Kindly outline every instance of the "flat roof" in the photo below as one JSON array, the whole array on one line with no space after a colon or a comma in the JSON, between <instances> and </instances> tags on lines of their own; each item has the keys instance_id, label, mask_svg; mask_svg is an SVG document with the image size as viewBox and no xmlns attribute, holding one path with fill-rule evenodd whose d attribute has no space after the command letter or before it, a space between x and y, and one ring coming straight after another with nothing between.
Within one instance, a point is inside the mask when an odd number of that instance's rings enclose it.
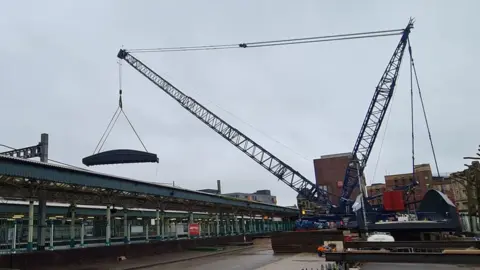
<instances>
[{"instance_id":1,"label":"flat roof","mask_svg":"<svg viewBox=\"0 0 480 270\"><path fill-rule=\"evenodd\" d=\"M37 199L41 191L45 193L49 202L69 203L73 202L85 205L114 205L129 208L144 208L153 209L160 208L171 210L206 212L229 212L263 214L273 214L281 216L294 216L298 214L297 210L285 207L250 201L159 184L152 183L75 168L12 157L0 155L0 196L10 200L27 200L28 198Z\"/></svg>"},{"instance_id":2,"label":"flat roof","mask_svg":"<svg viewBox=\"0 0 480 270\"><path fill-rule=\"evenodd\" d=\"M341 153L331 154L323 155L319 158L322 159L324 159L340 157L350 157L348 158L352 157L352 153L351 152L347 152L345 153Z\"/></svg>"}]
</instances>

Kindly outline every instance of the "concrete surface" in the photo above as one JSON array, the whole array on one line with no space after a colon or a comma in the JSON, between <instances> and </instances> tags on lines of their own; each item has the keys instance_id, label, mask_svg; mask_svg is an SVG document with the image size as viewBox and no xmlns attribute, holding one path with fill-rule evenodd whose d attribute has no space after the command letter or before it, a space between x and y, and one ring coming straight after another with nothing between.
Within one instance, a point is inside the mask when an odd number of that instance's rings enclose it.
<instances>
[{"instance_id":1,"label":"concrete surface","mask_svg":"<svg viewBox=\"0 0 480 270\"><path fill-rule=\"evenodd\" d=\"M271 250L263 250L256 249L235 253L231 253L224 255L220 255L201 258L165 265L160 265L148 268L143 268L146 270L176 270L180 269L185 270L206 270L219 269L226 270L230 269L241 270L254 270L271 263L281 260L281 256L275 256Z\"/></svg>"},{"instance_id":2,"label":"concrete surface","mask_svg":"<svg viewBox=\"0 0 480 270\"><path fill-rule=\"evenodd\" d=\"M326 262L324 257L319 257L318 255L309 253L303 253L295 255L291 255L276 262L260 267L254 270L284 270L317 269L321 269L323 264L325 268L329 264L334 264L331 262ZM349 268L352 270L356 270L358 268Z\"/></svg>"},{"instance_id":3,"label":"concrete surface","mask_svg":"<svg viewBox=\"0 0 480 270\"><path fill-rule=\"evenodd\" d=\"M312 269L320 269L322 265L332 264L329 262L325 262L325 259L319 257L315 254L303 253L295 255L274 255L272 250L268 249L259 249L257 248L228 254L201 258L165 265L160 265L148 268L141 268L147 270L176 270L180 269L185 270L210 270L214 269L237 270L289 270ZM351 270L355 270L357 268L351 268Z\"/></svg>"},{"instance_id":4,"label":"concrete surface","mask_svg":"<svg viewBox=\"0 0 480 270\"><path fill-rule=\"evenodd\" d=\"M75 267L68 267L69 270L132 270L136 269L151 270L210 270L214 269L231 270L289 270L312 269L321 269L322 265L326 265L331 263L325 261L324 257L319 257L315 254L307 253L295 254L275 255L271 249L270 239L255 239L254 246L244 247L228 247L223 251L189 251L174 253L168 253L136 259L127 260L120 262L101 262L93 264ZM480 267L428 264L400 264L378 263L368 263L359 268L349 268L352 270L358 269L365 270L427 270L431 269L440 270L480 270ZM52 267L47 270L55 270ZM64 269L64 267L57 270Z\"/></svg>"},{"instance_id":5,"label":"concrete surface","mask_svg":"<svg viewBox=\"0 0 480 270\"><path fill-rule=\"evenodd\" d=\"M251 245L250 247L227 247L222 251L189 251L169 253L161 254L157 256L151 256L134 259L130 259L126 258L126 260L118 262L113 260L117 258L112 258L108 261L100 261L96 263L91 263L87 265L71 265L67 268L70 270L122 270L147 269L157 269L156 267L162 268L162 269L168 265L191 260L199 260L205 257L218 256L232 252L240 252L248 249L252 249ZM64 266L56 268L52 267L42 268L42 270L65 270Z\"/></svg>"}]
</instances>

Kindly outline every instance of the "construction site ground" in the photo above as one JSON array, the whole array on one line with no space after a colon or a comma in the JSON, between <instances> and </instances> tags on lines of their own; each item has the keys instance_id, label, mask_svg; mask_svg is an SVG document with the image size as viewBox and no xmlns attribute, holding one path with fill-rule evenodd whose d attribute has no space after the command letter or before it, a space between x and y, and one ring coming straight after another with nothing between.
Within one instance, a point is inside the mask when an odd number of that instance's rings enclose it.
<instances>
[{"instance_id":1,"label":"construction site ground","mask_svg":"<svg viewBox=\"0 0 480 270\"><path fill-rule=\"evenodd\" d=\"M156 256L133 259L126 258L126 260L115 262L100 262L93 264L67 267L70 270L131 270L137 269L150 270L176 270L180 269L191 270L233 269L240 270L286 270L309 269L321 269L322 264L326 266L329 262L315 254L311 253L289 254L274 254L271 248L270 239L256 239L253 246L241 247L227 247L221 251L188 251L176 253L161 254ZM462 266L446 265L412 264L397 264L369 263L357 268L349 268L352 270L359 269L366 270L389 269L393 270L397 269L408 270L432 269L443 270L458 269L469 270L471 269L480 270L480 268L474 268ZM64 267L58 269L65 269ZM53 270L57 269L49 268Z\"/></svg>"}]
</instances>

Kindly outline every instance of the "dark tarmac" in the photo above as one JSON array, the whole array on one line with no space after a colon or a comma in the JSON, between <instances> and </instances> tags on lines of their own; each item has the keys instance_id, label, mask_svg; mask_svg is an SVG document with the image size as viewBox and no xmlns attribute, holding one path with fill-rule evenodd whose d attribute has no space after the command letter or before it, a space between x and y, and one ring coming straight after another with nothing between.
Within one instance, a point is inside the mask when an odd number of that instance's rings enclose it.
<instances>
[{"instance_id":1,"label":"dark tarmac","mask_svg":"<svg viewBox=\"0 0 480 270\"><path fill-rule=\"evenodd\" d=\"M248 250L237 253L220 255L194 259L187 261L169 264L167 265L160 265L148 268L142 268L146 270L180 270L178 269L187 270L203 270L222 269L229 270L227 269L246 270L254 270L275 262L277 262L289 256L273 255L273 251L267 250L251 249L253 250Z\"/></svg>"}]
</instances>

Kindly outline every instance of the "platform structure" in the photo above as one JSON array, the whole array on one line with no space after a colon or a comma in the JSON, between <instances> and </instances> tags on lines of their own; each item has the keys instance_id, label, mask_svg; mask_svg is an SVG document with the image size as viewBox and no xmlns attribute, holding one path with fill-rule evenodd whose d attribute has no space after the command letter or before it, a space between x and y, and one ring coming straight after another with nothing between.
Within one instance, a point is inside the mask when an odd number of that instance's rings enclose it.
<instances>
[{"instance_id":1,"label":"platform structure","mask_svg":"<svg viewBox=\"0 0 480 270\"><path fill-rule=\"evenodd\" d=\"M298 215L297 209L255 202L180 188L98 173L83 169L57 165L14 157L0 155L0 195L4 200L28 202L28 214L23 217L9 218L17 233L16 225L27 220L27 251L34 248L35 206L40 194L50 203L60 203L69 205L63 211L62 222L69 224L71 247L77 246L76 227L80 227L81 246L87 219L81 213L86 210L80 206L103 206L103 209L89 211L103 211L103 217L98 218L97 226L105 227L105 245L110 246L112 235L112 220L118 219L123 222L125 243L129 244L129 236L134 223L138 224L138 216L134 220L130 217L138 208L149 214L140 218L145 234L146 241L155 239L162 240L167 238L167 232L172 225L176 228L178 224L185 228L189 238L201 237L202 235L219 236L289 230L293 229L292 222ZM53 224L57 223L59 218L53 218L45 225L37 224L46 231L51 230ZM200 233L190 236L188 229L193 223L198 226ZM183 212L182 217L168 217L169 211ZM50 207L47 206L47 214Z\"/></svg>"}]
</instances>

